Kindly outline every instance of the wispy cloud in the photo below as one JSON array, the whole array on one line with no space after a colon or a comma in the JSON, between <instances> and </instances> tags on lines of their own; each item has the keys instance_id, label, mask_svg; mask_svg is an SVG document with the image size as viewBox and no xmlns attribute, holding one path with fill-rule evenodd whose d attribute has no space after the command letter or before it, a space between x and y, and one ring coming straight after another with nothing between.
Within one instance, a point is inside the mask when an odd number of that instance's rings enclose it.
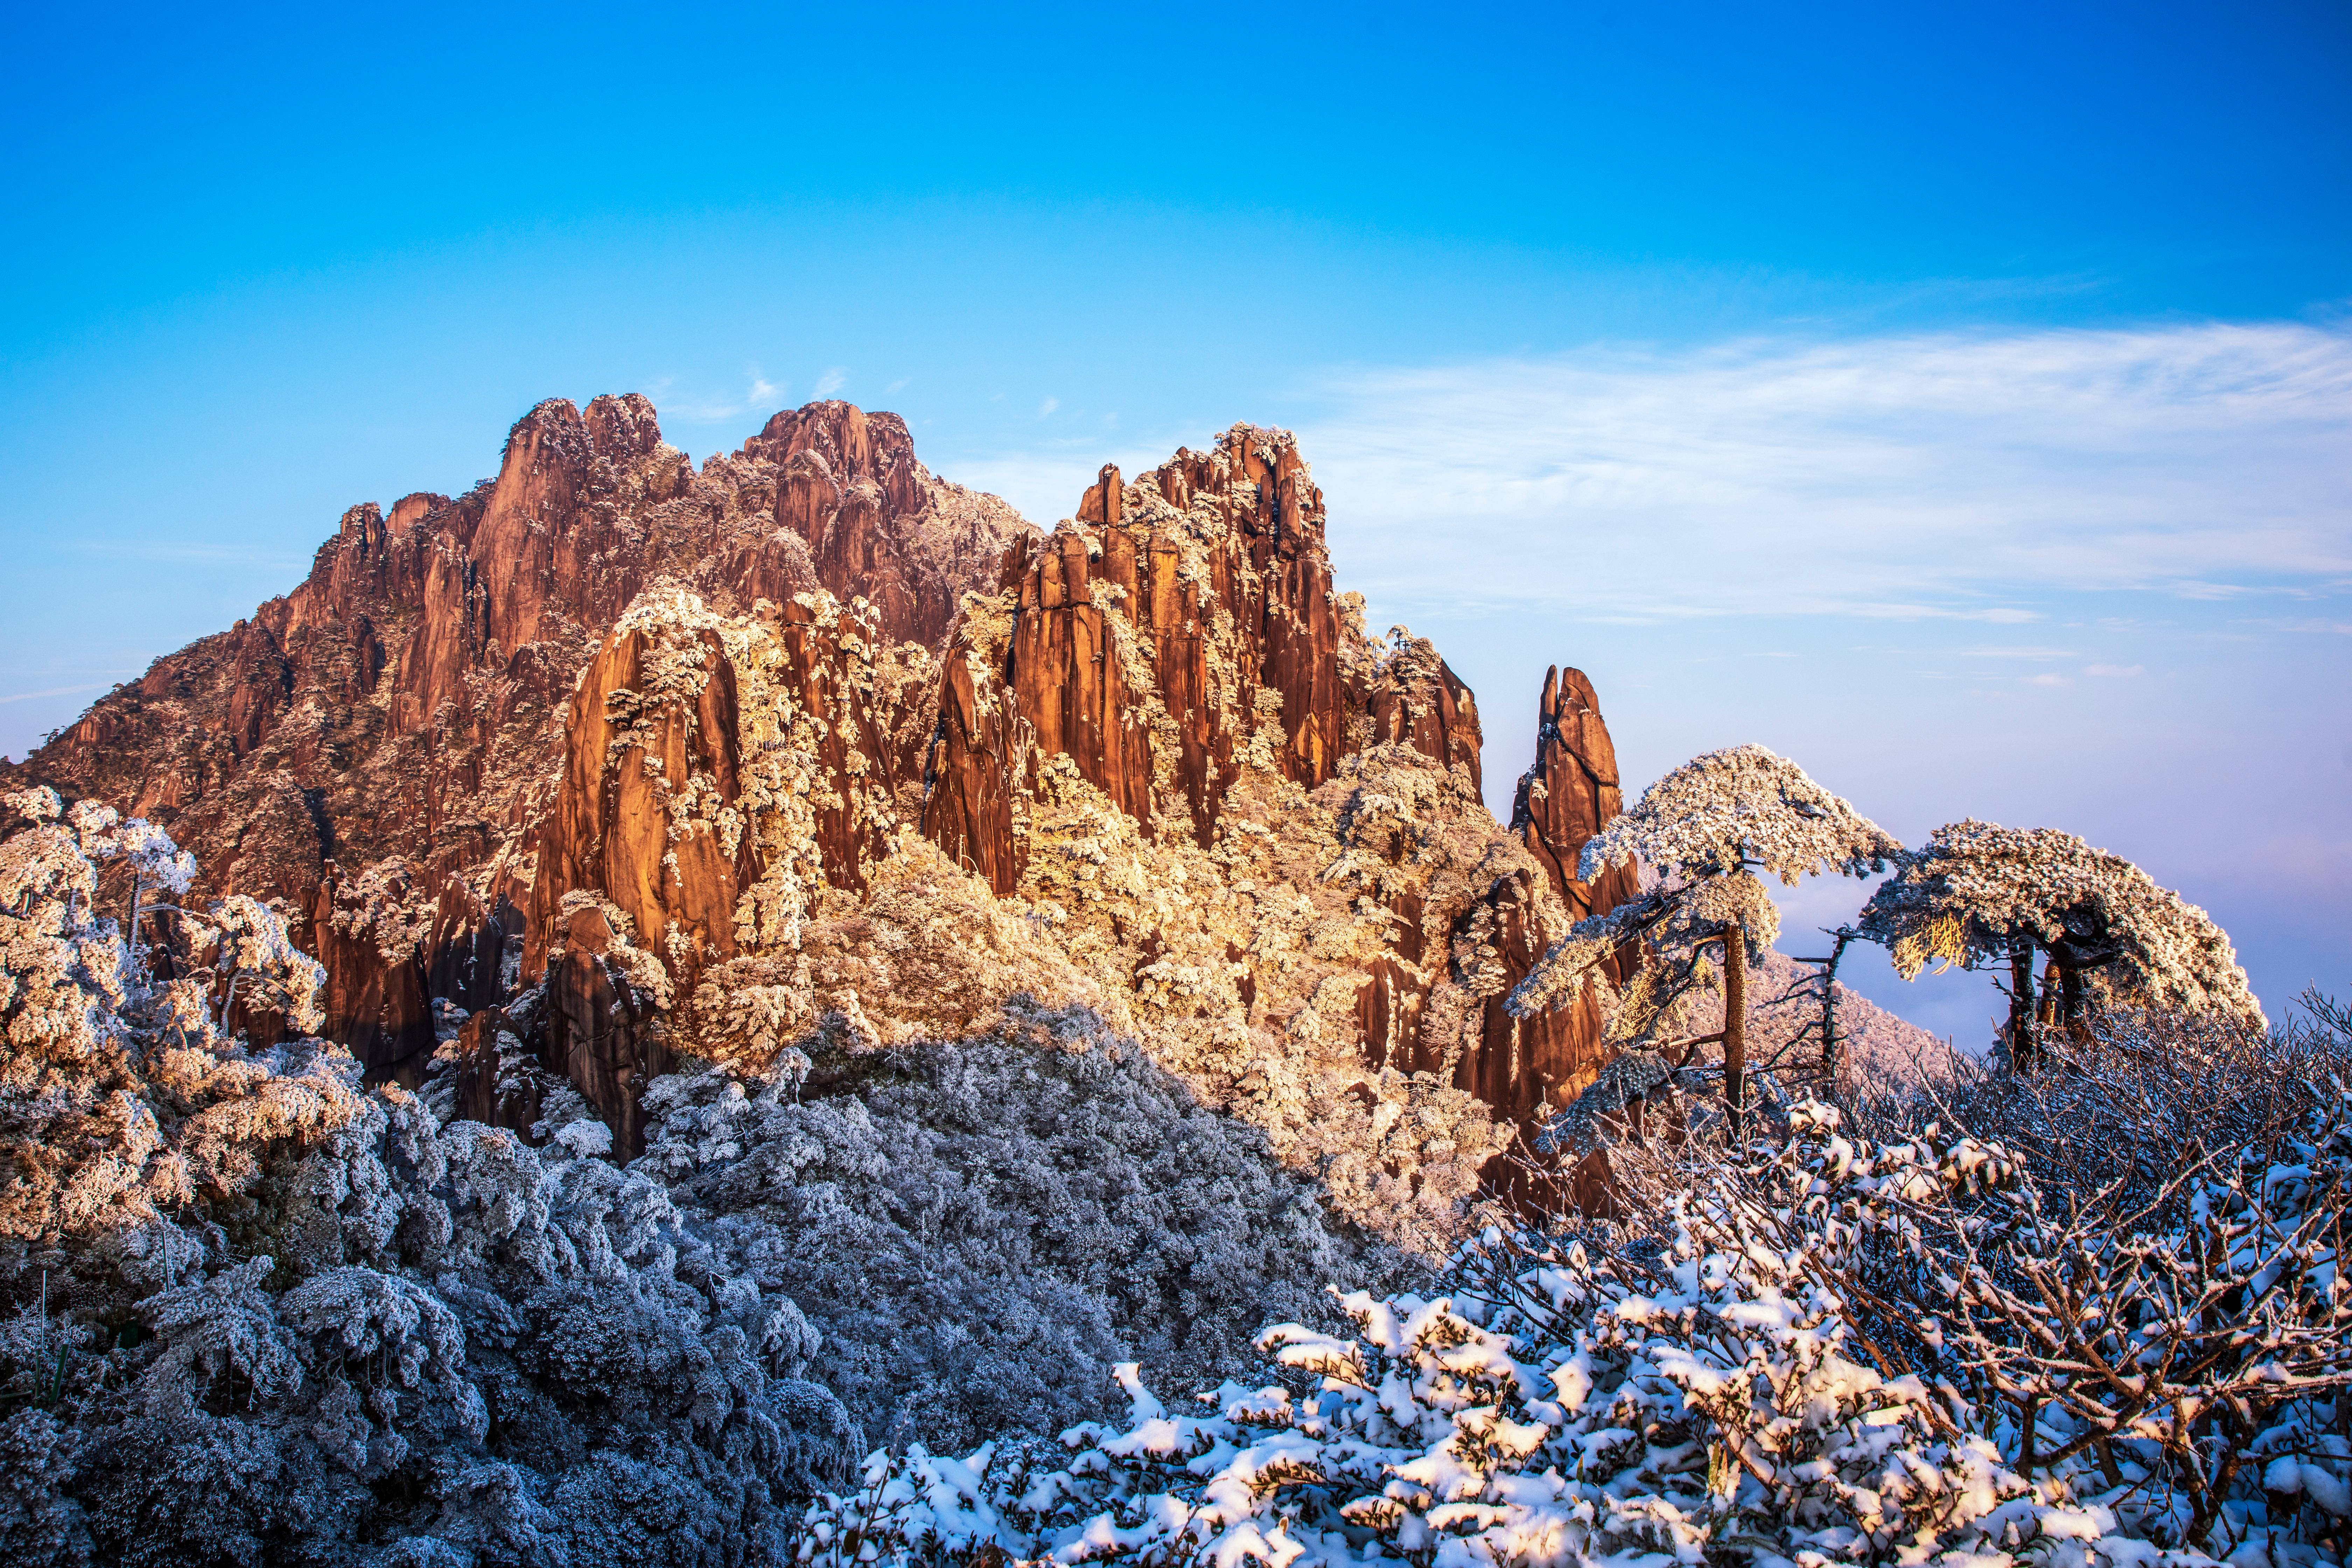
<instances>
[{"instance_id":1,"label":"wispy cloud","mask_svg":"<svg viewBox=\"0 0 2352 1568\"><path fill-rule=\"evenodd\" d=\"M696 397L678 393L675 377L661 377L640 388L654 402L663 421L706 425L738 419L747 415L769 415L784 405L789 394L789 384L770 382L756 364L746 369L747 382L740 397L707 395Z\"/></svg>"},{"instance_id":2,"label":"wispy cloud","mask_svg":"<svg viewBox=\"0 0 2352 1568\"><path fill-rule=\"evenodd\" d=\"M1047 395L1042 401L1039 410L1039 416L1043 417L1052 415L1059 406L1058 399L1052 395Z\"/></svg>"},{"instance_id":3,"label":"wispy cloud","mask_svg":"<svg viewBox=\"0 0 2352 1568\"><path fill-rule=\"evenodd\" d=\"M815 384L816 395L821 398L829 398L845 384L845 372L843 367L835 366L827 369L818 379Z\"/></svg>"},{"instance_id":4,"label":"wispy cloud","mask_svg":"<svg viewBox=\"0 0 2352 1568\"><path fill-rule=\"evenodd\" d=\"M107 683L101 682L92 682L5 695L0 695L0 705L59 696L69 695L99 689Z\"/></svg>"},{"instance_id":5,"label":"wispy cloud","mask_svg":"<svg viewBox=\"0 0 2352 1568\"><path fill-rule=\"evenodd\" d=\"M2191 598L2331 589L2352 567L2352 334L2305 324L1895 337L1824 343L1759 340L1676 353L1616 351L1337 375L1323 385L1329 411L1300 432L1345 529L1350 580L1394 604L1510 598L1617 619L1795 612L2021 622L2053 592L2137 589ZM1499 584L1490 563L1506 553L1515 570Z\"/></svg>"},{"instance_id":6,"label":"wispy cloud","mask_svg":"<svg viewBox=\"0 0 2352 1568\"><path fill-rule=\"evenodd\" d=\"M1100 436L1088 436L1044 444L1029 452L996 453L983 458L962 459L946 453L937 461L935 471L952 481L994 494L1012 503L1024 516L1050 529L1054 521L1069 516L1105 463L1116 463L1129 479L1166 458L1183 439L1171 435L1163 440L1120 438L1117 446L1107 447Z\"/></svg>"},{"instance_id":7,"label":"wispy cloud","mask_svg":"<svg viewBox=\"0 0 2352 1568\"><path fill-rule=\"evenodd\" d=\"M277 572L298 570L309 564L310 557L282 551L257 550L236 545L214 545L181 541L151 541L133 539L85 538L65 542L68 548L92 554L150 562L244 567Z\"/></svg>"}]
</instances>

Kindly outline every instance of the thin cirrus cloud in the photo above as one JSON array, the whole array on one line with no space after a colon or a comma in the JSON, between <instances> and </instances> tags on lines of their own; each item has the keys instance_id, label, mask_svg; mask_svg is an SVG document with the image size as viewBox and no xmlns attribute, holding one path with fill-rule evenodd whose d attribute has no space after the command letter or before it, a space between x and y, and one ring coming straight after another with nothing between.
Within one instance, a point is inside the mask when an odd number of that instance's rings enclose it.
<instances>
[{"instance_id":1,"label":"thin cirrus cloud","mask_svg":"<svg viewBox=\"0 0 2352 1568\"><path fill-rule=\"evenodd\" d=\"M675 377L663 376L646 383L638 389L656 402L661 417L674 424L712 424L739 419L746 415L765 415L782 405L790 391L786 384L770 382L755 366L745 374L750 376L741 397L697 396L679 387Z\"/></svg>"},{"instance_id":2,"label":"thin cirrus cloud","mask_svg":"<svg viewBox=\"0 0 2352 1568\"><path fill-rule=\"evenodd\" d=\"M5 695L0 695L0 705L73 694L100 689L104 683L91 682Z\"/></svg>"},{"instance_id":3,"label":"thin cirrus cloud","mask_svg":"<svg viewBox=\"0 0 2352 1568\"><path fill-rule=\"evenodd\" d=\"M2131 589L2186 597L2312 596L2337 591L2352 567L2352 332L2298 322L2131 330L1908 336L1823 343L1756 339L1680 353L1619 350L1335 375L1321 387L1327 411L1300 433L1354 539L1353 573L1390 603L1540 600L1605 619L1797 613L2023 623L2049 593ZM1515 571L1497 581L1495 548L1513 549ZM1432 530L1444 530L1456 547L1430 551Z\"/></svg>"},{"instance_id":4,"label":"thin cirrus cloud","mask_svg":"<svg viewBox=\"0 0 2352 1568\"><path fill-rule=\"evenodd\" d=\"M1675 352L1612 349L1428 367L1338 370L1302 386L1289 417L1328 496L1338 581L1436 637L1487 710L1486 773L1498 813L1532 751L1532 730L1512 721L1546 661L1565 657L1596 673L1629 787L1701 750L1752 739L1801 757L1913 838L1964 814L2062 826L2128 854L2210 908L2238 938L2262 994L2279 1000L2340 968L2340 954L2313 932L2341 929L2345 816L2336 752L2312 748L2342 713L2333 630L2352 620L2352 331L2278 323L1738 342ZM940 469L1008 497L1040 522L1065 516L1106 456L1132 474L1178 444L1166 433L1104 447L1069 439ZM1957 981L1924 1019L1976 1038L1998 1002ZM1879 1003L1915 1010L1925 994L1867 963L1854 979ZM2281 826L2328 847L2326 855L2273 855ZM1851 889L1816 890L1829 911Z\"/></svg>"}]
</instances>

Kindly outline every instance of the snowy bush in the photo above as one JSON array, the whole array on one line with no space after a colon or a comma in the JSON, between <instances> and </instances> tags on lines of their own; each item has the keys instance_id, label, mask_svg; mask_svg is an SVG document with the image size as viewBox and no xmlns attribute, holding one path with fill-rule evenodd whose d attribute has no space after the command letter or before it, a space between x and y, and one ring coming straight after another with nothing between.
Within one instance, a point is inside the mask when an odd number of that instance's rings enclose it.
<instances>
[{"instance_id":1,"label":"snowy bush","mask_svg":"<svg viewBox=\"0 0 2352 1568\"><path fill-rule=\"evenodd\" d=\"M646 1153L626 1166L575 1089L539 1082L528 1132L455 1119L452 1084L363 1090L349 1055L310 1038L255 1050L226 1032L239 996L305 1017L315 983L267 905L149 910L217 952L209 982L150 973L101 909L101 871L140 855L136 889L184 887L168 838L30 791L0 849L0 1559L30 1563L518 1564L1025 1562L1537 1563L1937 1563L1943 1568L2340 1561L2352 1503L2352 1306L2336 1267L2352 1172L2346 1041L2322 1028L2265 1039L2222 1009L2183 1018L2110 1011L2066 1072L1950 1084L1944 1110L1760 1106L1753 1138L1661 1140L1625 1155L1621 1219L1556 1235L1486 1233L1436 1283L1403 1289L1405 1260L1331 1222L1319 1187L1287 1171L1340 1076L1317 1034L1360 932L1335 922L1298 952L1280 1026L1299 1047L1235 1086L1285 1106L1276 1130L1221 1115L1097 1013L1005 990L1022 964L978 976L986 1027L934 1039L876 983L930 960L815 909L803 953L840 970L820 1011L748 966L711 990L740 1024L726 1058L647 1084ZM1232 826L1223 855L1289 855L1331 870L1317 897L1370 899L1412 853L1466 876L1444 774L1382 757L1280 807L1335 811L1333 830ZM1730 781L1778 780L1765 826L1708 838L1740 862L1679 868L1689 919L1747 932L1748 869L1863 863L1885 840L1753 757ZM1153 960L1168 1010L1219 973L1172 945ZM1128 847L1116 898L1184 919ZM1445 1102L1423 1091L1418 1138L1446 1132ZM900 898L942 884L909 856ZM1173 1409L1150 1389L1213 1387Z\"/></svg>"},{"instance_id":2,"label":"snowy bush","mask_svg":"<svg viewBox=\"0 0 2352 1568\"><path fill-rule=\"evenodd\" d=\"M1962 1135L1884 1143L1847 1135L1835 1110L1808 1102L1746 1161L1686 1166L1686 1189L1630 1228L1581 1239L1487 1236L1456 1260L1444 1296L1346 1297L1352 1336L1277 1326L1262 1342L1298 1378L1256 1390L1231 1383L1171 1411L1122 1368L1132 1404L1123 1426L1082 1424L1064 1434L1062 1454L983 1446L962 1460L876 1455L856 1490L822 1498L803 1524L801 1560L829 1563L1008 1558L1075 1563L1643 1563L2102 1564L2341 1561L2342 1519L2352 1508L2352 1448L2344 1439L2352 1300L2335 1267L2352 1179L2352 1100L2319 1106L2284 1143L2189 1163L2181 1222L2141 1230L2138 1216L2059 1204L2008 1151Z\"/></svg>"},{"instance_id":3,"label":"snowy bush","mask_svg":"<svg viewBox=\"0 0 2352 1568\"><path fill-rule=\"evenodd\" d=\"M760 1225L761 1268L783 1280L833 1349L826 1377L876 1436L965 1447L998 1430L1048 1432L1101 1410L1112 1364L1137 1358L1166 1378L1214 1377L1237 1370L1264 1316L1312 1311L1322 1279L1402 1268L1394 1255L1346 1239L1329 1222L1311 1187L1283 1171L1258 1133L1198 1104L1186 1089L1081 1010L1012 1009L993 1034L959 1042L820 1060L816 1079L854 1073L821 1099L800 1099L789 1079L747 1084L724 1074L682 1075L656 1083L646 1101L656 1120L638 1169L660 1173L678 1195L747 1237Z\"/></svg>"},{"instance_id":4,"label":"snowy bush","mask_svg":"<svg viewBox=\"0 0 2352 1568\"><path fill-rule=\"evenodd\" d=\"M227 1037L200 984L154 978L132 962L119 926L97 909L101 862L130 856L144 879L184 887L184 858L145 822L120 823L111 810L63 807L44 787L0 796L0 804L24 826L0 844L0 1237L22 1240L105 1235L151 1259L186 1251L167 1215L196 1197L226 1198L252 1180L257 1156L275 1143L322 1136L359 1113L356 1064L338 1048L310 1040L255 1052ZM313 1020L318 965L293 948L277 914L252 900L226 900L206 926L232 956L223 961L282 1005Z\"/></svg>"}]
</instances>

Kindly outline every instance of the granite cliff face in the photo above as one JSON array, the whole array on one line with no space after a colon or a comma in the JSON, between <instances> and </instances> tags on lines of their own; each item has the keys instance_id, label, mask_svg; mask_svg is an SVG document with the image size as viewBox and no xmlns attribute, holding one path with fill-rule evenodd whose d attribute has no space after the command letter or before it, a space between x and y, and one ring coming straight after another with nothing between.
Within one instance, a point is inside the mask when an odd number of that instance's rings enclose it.
<instances>
[{"instance_id":1,"label":"granite cliff face","mask_svg":"<svg viewBox=\"0 0 2352 1568\"><path fill-rule=\"evenodd\" d=\"M1020 542L1006 560L997 595L971 602L950 652L924 821L929 837L1003 894L1015 889L1024 863L1024 809L1041 757L1069 756L1081 776L1153 835L1179 831L1210 843L1228 788L1250 761L1308 790L1330 778L1339 760L1379 740L1405 742L1478 781L1480 737L1470 693L1434 654L1387 661L1362 632L1360 600L1334 598L1321 497L1288 435L1236 426L1207 455L1186 451L1129 485L1109 466L1054 534Z\"/></svg>"},{"instance_id":2,"label":"granite cliff face","mask_svg":"<svg viewBox=\"0 0 2352 1568\"><path fill-rule=\"evenodd\" d=\"M1515 1126L1580 1089L1602 1065L1597 1011L1513 1020L1501 998L1571 921L1631 891L1575 879L1581 843L1619 807L1615 757L1589 682L1574 669L1545 679L1538 753L1507 830L1481 805L1476 701L1425 640L1368 636L1359 598L1334 592L1321 496L1287 434L1242 426L1129 481L1109 468L1050 535L920 467L898 419L829 402L779 415L740 451L693 469L635 396L541 405L514 428L499 477L466 495L353 508L300 588L116 690L20 772L162 821L200 855L208 883L284 899L330 973L330 1029L380 1075L420 1078L440 1038L469 1113L528 1129L546 1094L573 1085L636 1147L644 1086L684 1057L782 1071L818 1037L857 1051L955 1029L1004 1007L1090 1006L1325 1179L1340 1205L1390 1233L1434 1244Z\"/></svg>"},{"instance_id":3,"label":"granite cliff face","mask_svg":"<svg viewBox=\"0 0 2352 1568\"><path fill-rule=\"evenodd\" d=\"M1186 452L1128 485L1108 467L1080 501L1076 521L1015 549L995 602L975 601L950 653L924 826L942 848L1008 895L1020 886L1038 762L1057 754L1150 833L1182 832L1211 845L1229 784L1251 763L1311 792L1345 759L1383 743L1407 745L1479 788L1481 736L1473 696L1427 643L1405 637L1385 649L1365 636L1359 599L1334 596L1322 499L1288 434L1235 426L1210 455ZM1485 966L1523 975L1559 928L1558 911L1537 907L1545 885L1584 914L1591 890L1560 874L1618 804L1614 754L1587 681L1570 671L1583 705L1573 710L1547 678L1542 753L1520 793L1548 805L1546 777L1574 778L1560 803L1518 827L1545 877L1517 864L1432 908L1426 889L1403 885L1382 899L1394 921L1391 950L1371 960L1355 1010L1370 1062L1446 1078L1516 1121L1530 1117L1548 1089L1568 1090L1597 1070L1597 1011L1519 1022L1491 996L1481 1009L1475 1038L1423 1028L1432 956L1463 942ZM1389 846L1392 861L1406 856L1401 829Z\"/></svg>"},{"instance_id":4,"label":"granite cliff face","mask_svg":"<svg viewBox=\"0 0 2352 1568\"><path fill-rule=\"evenodd\" d=\"M328 1029L377 1071L417 1073L435 1045L432 997L478 1009L511 987L499 960L527 932L540 837L558 792L576 685L606 634L649 582L673 576L730 610L865 580L876 625L891 640L937 641L957 591L984 579L1025 525L1005 503L936 479L916 461L903 421L831 401L779 415L740 451L695 468L661 439L652 405L634 395L541 404L510 433L498 476L456 500L426 493L350 510L302 584L228 631L160 660L16 771L163 823L203 860L206 885L284 899L331 975Z\"/></svg>"}]
</instances>

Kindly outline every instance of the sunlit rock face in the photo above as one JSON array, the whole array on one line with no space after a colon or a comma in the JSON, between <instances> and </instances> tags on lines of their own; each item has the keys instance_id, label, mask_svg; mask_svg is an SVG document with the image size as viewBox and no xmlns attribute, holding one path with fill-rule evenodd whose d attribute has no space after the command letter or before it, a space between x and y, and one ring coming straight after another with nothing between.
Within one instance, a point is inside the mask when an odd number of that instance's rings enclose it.
<instances>
[{"instance_id":1,"label":"sunlit rock face","mask_svg":"<svg viewBox=\"0 0 2352 1568\"><path fill-rule=\"evenodd\" d=\"M778 415L738 452L693 468L637 396L543 404L514 427L499 476L466 495L352 509L299 589L110 695L22 771L164 820L200 853L212 883L283 898L329 973L326 1027L383 1076L418 1081L436 1048L452 1058L468 1113L528 1131L552 1087L568 1081L606 1118L624 1153L641 1146L646 1085L688 1057L777 1072L820 1042L866 1051L981 1026L1009 1005L1087 1007L1320 1177L1341 1209L1404 1241L1435 1246L1517 1127L1588 1084L1602 1061L1594 1006L1519 1021L1501 999L1573 920L1630 890L1630 872L1592 887L1575 878L1578 851L1620 804L1614 755L1590 683L1574 669L1544 679L1538 754L1507 830L1481 804L1477 702L1426 640L1367 633L1360 598L1335 592L1322 496L1289 434L1240 425L1129 481L1109 467L1050 534L922 468L898 418L828 402Z\"/></svg>"},{"instance_id":2,"label":"sunlit rock face","mask_svg":"<svg viewBox=\"0 0 2352 1568\"><path fill-rule=\"evenodd\" d=\"M1335 600L1322 498L1288 433L1236 426L1207 455L1186 450L1129 484L1109 467L1054 534L1024 541L1007 559L994 599L971 606L951 647L925 828L944 849L1007 893L1018 884L1023 852L1014 821L1034 756L1069 756L1082 777L1152 833L1185 832L1208 844L1232 782L1253 763L1309 790L1329 779L1340 760L1379 741L1402 741L1477 779L1480 739L1471 694L1435 655L1391 658L1364 634L1360 602Z\"/></svg>"},{"instance_id":3,"label":"sunlit rock face","mask_svg":"<svg viewBox=\"0 0 2352 1568\"><path fill-rule=\"evenodd\" d=\"M830 401L777 416L760 437L697 469L662 438L652 404L635 395L541 403L513 427L497 477L457 499L425 493L348 510L303 584L233 628L157 661L140 681L120 688L15 772L163 822L202 859L206 887L279 897L331 973L327 1034L352 1046L374 1073L415 1079L435 1045L430 1000L486 1006L513 980L502 960L526 937L541 833L561 792L575 689L609 630L650 582L675 577L730 613L835 584L847 599L870 585L873 616L893 641L939 642L961 590L991 580L1009 542L1031 531L1004 502L936 479L915 460L903 421Z\"/></svg>"}]
</instances>

